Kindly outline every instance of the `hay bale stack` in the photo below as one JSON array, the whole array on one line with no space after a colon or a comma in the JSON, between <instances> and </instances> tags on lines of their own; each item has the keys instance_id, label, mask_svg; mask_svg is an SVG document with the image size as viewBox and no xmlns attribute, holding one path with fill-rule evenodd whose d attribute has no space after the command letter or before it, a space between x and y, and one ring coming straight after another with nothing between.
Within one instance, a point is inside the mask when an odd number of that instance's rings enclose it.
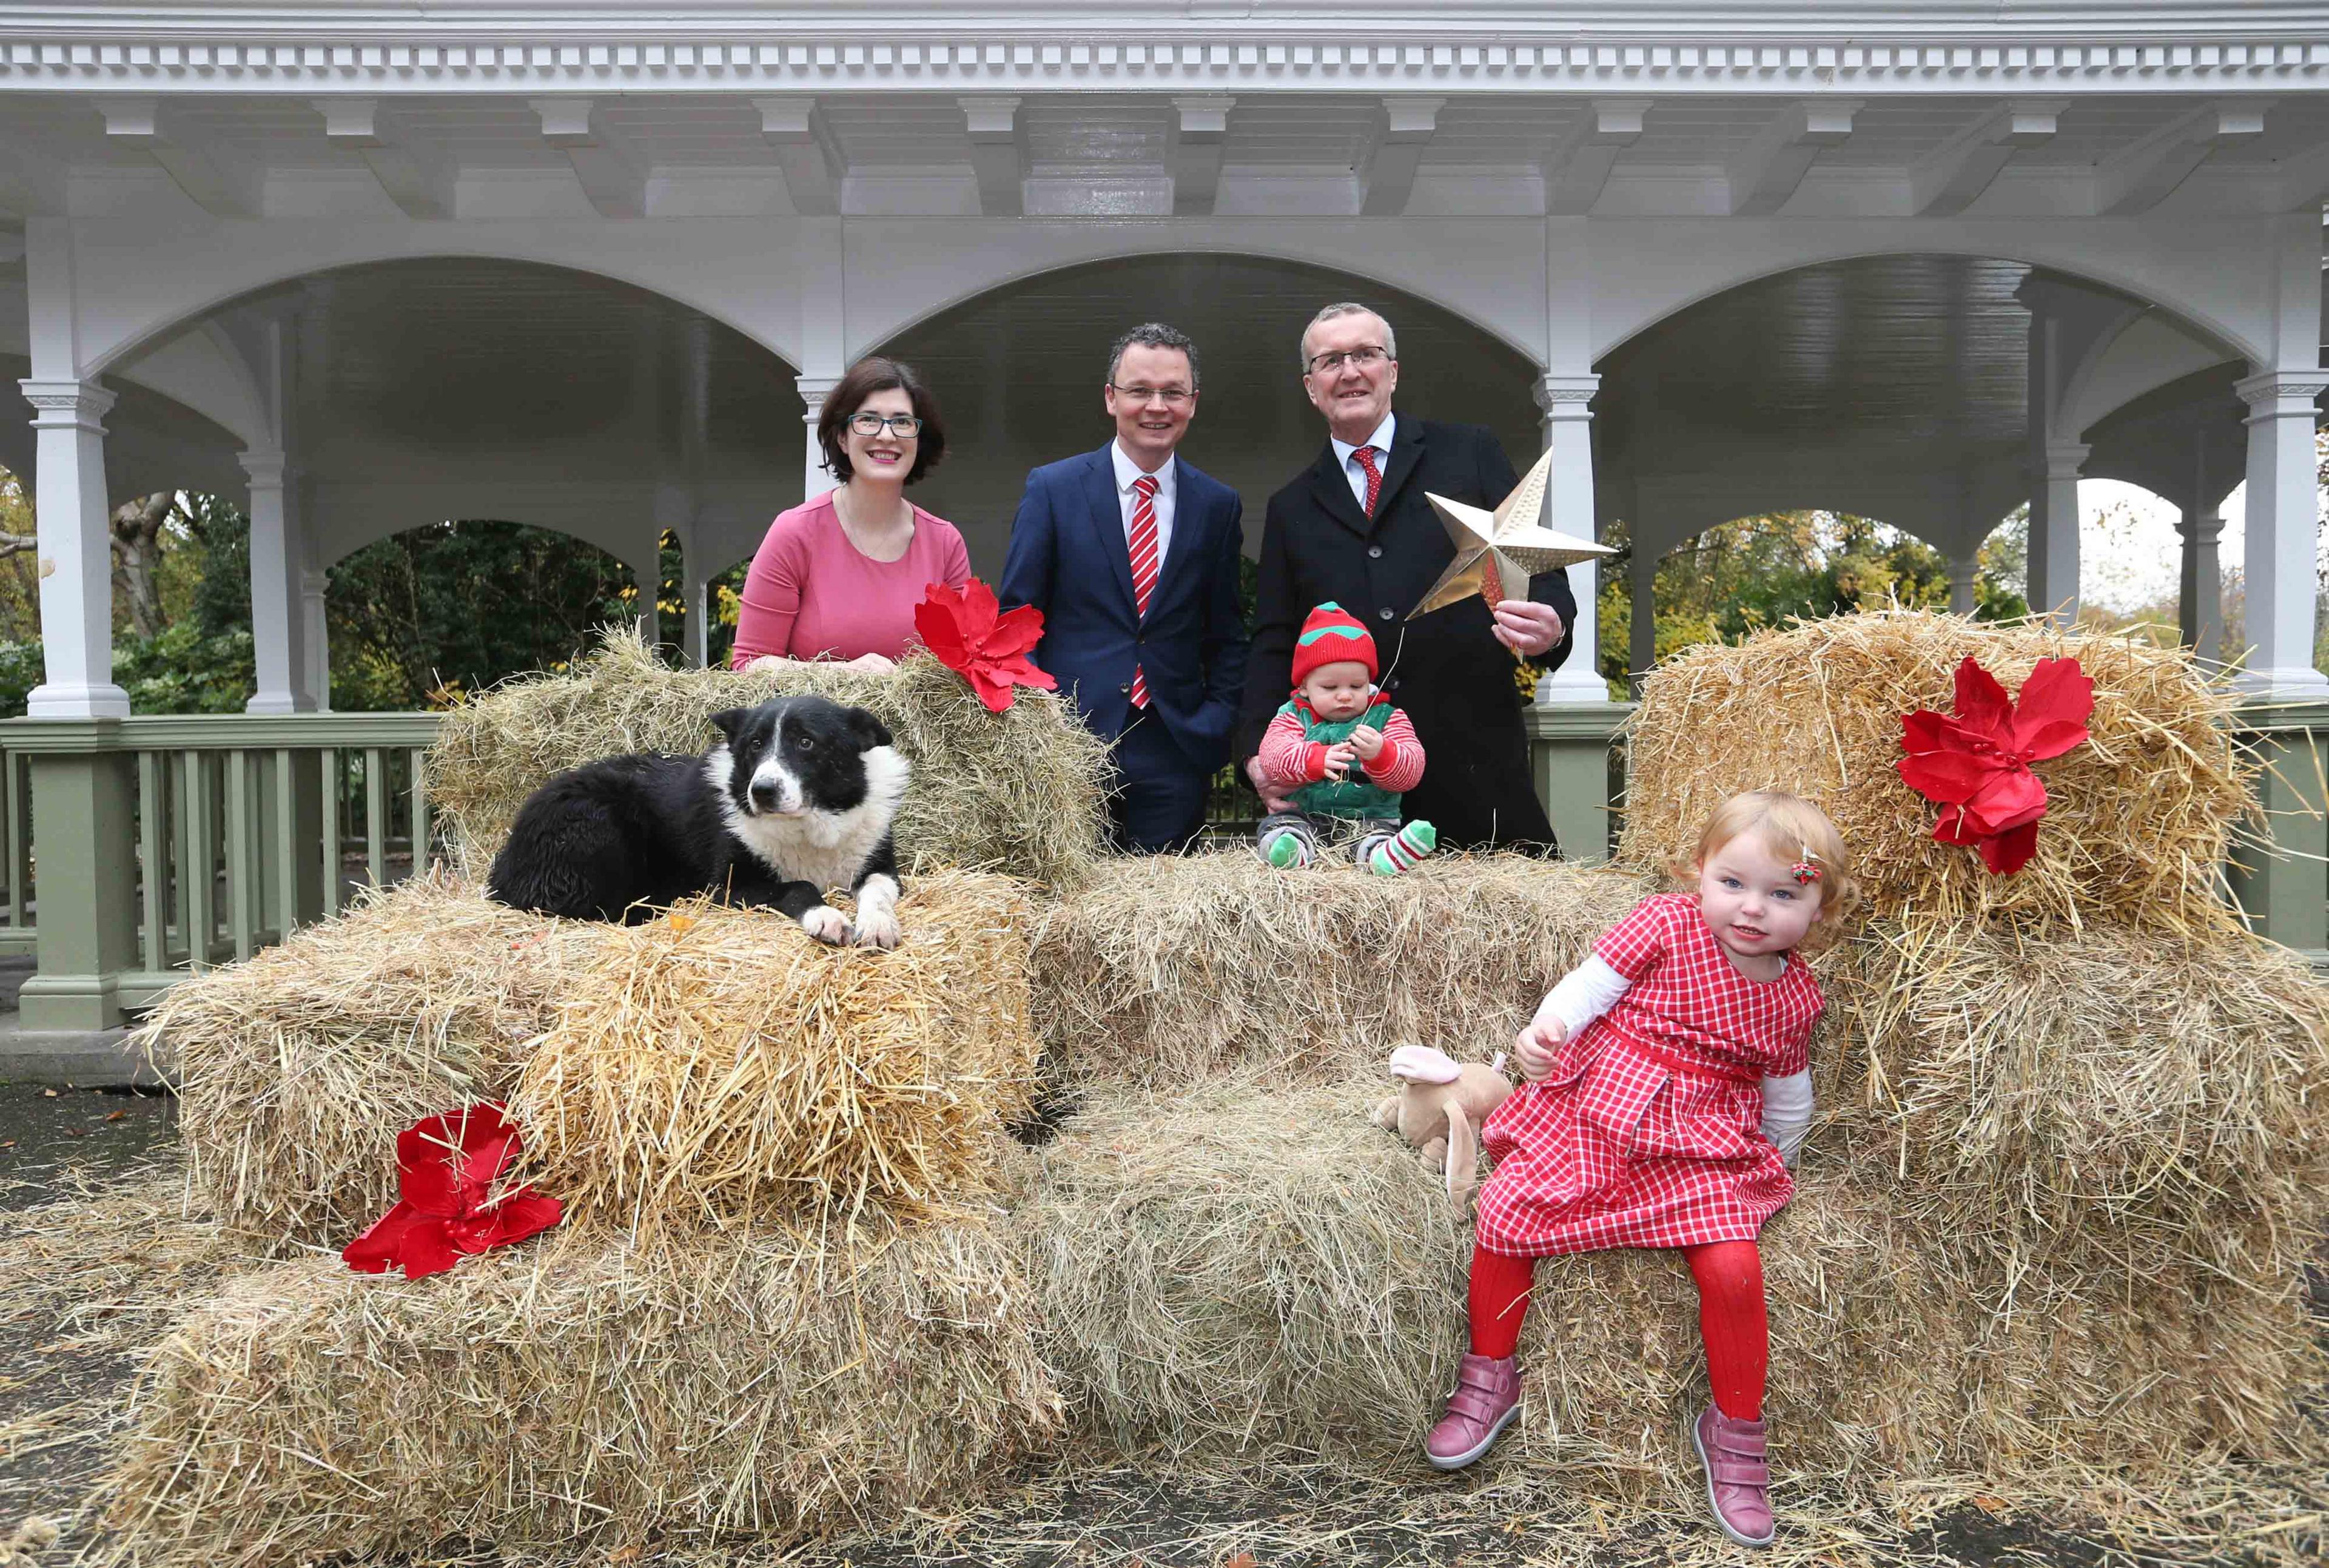
<instances>
[{"instance_id":1,"label":"hay bale stack","mask_svg":"<svg viewBox=\"0 0 2329 1568\"><path fill-rule=\"evenodd\" d=\"M2009 914L2028 932L2077 929L2096 921L2173 932L2231 930L2236 921L2218 894L2220 869L2236 821L2251 809L2250 772L2221 723L2237 700L2228 688L2203 681L2188 654L2129 639L2033 624L1991 626L1921 611L1881 611L1834 617L1759 633L1738 646L1704 645L1674 656L1648 675L1628 734L1628 788L1619 860L1648 870L1691 855L1712 806L1740 789L1778 787L1821 801L1839 825L1876 914L1963 924ZM1970 654L2014 693L2040 657L2075 656L2096 685L2090 741L2036 768L2051 801L2033 862L2012 877L1992 875L1971 850L1932 841L1938 808L1898 779L1902 715L1919 709L1952 710L1956 666Z\"/></svg>"},{"instance_id":2,"label":"hay bale stack","mask_svg":"<svg viewBox=\"0 0 2329 1568\"><path fill-rule=\"evenodd\" d=\"M1442 1190L1395 1138L1365 1122L1375 1085L1274 1091L1229 1082L1169 1107L1132 1095L1100 1101L1046 1149L1044 1183L1020 1215L1045 1320L1044 1354L1076 1420L1127 1445L1157 1444L1229 1469L1258 1468L1292 1452L1394 1477L1411 1474L1460 1350L1468 1235ZM2322 1370L2288 1277L2227 1279L2202 1266L2119 1258L2069 1238L2048 1249L2000 1252L1986 1234L1956 1235L1913 1214L1877 1172L1857 1176L1813 1157L1797 1199L1764 1233L1775 1367L1768 1404L1787 1476L1872 1485L1973 1472L2000 1486L2086 1463L2164 1477L2203 1452L2287 1456L2296 1393ZM1679 1424L1705 1395L1693 1289L1677 1256L1620 1249L1542 1263L1523 1350L1530 1403L1511 1452L1573 1483L1582 1469L1620 1494L1696 1484Z\"/></svg>"},{"instance_id":3,"label":"hay bale stack","mask_svg":"<svg viewBox=\"0 0 2329 1568\"><path fill-rule=\"evenodd\" d=\"M553 773L604 756L632 751L697 752L711 744L711 714L782 694L816 694L877 713L914 770L895 827L900 861L909 873L952 865L998 870L1054 886L1072 883L1089 870L1100 854L1105 817L1100 786L1107 749L1054 697L1027 690L1002 714L985 710L961 677L923 651L913 652L889 675L813 665L768 675L666 668L633 632L620 632L565 672L511 682L448 712L425 764L429 787L459 864L480 879L527 795Z\"/></svg>"},{"instance_id":4,"label":"hay bale stack","mask_svg":"<svg viewBox=\"0 0 2329 1568\"><path fill-rule=\"evenodd\" d=\"M1954 1234L1985 1233L2007 1252L2080 1234L2096 1244L2214 1263L2247 1279L2274 1266L2244 1258L2259 1221L2277 1234L2268 1252L2293 1270L2329 1202L2329 1140L2319 1110L2329 1097L2329 997L2296 954L2244 935L2178 941L2110 927L2025 941L2009 929L1944 930L1878 920L1827 961L1826 987L1839 1029L1820 1063L1841 1153L1894 1173L1907 1204Z\"/></svg>"},{"instance_id":5,"label":"hay bale stack","mask_svg":"<svg viewBox=\"0 0 2329 1568\"><path fill-rule=\"evenodd\" d=\"M1222 1071L1259 1070L1280 1082L1332 1082L1379 1069L1395 1044L1437 1044L1460 1060L1484 1059L1506 1046L1550 986L1589 952L1591 942L1658 882L1515 855L1436 856L1405 875L1384 878L1340 862L1294 874L1271 868L1248 851L1125 861L1069 893L1046 917L1034 952L1036 1004L1049 1053L1070 1082L1176 1084Z\"/></svg>"},{"instance_id":6,"label":"hay bale stack","mask_svg":"<svg viewBox=\"0 0 2329 1568\"><path fill-rule=\"evenodd\" d=\"M192 975L168 991L140 1034L144 1043L167 1042L178 1063L181 1121L193 1189L223 1225L262 1246L286 1242L337 1248L382 1213L396 1197L395 1133L422 1116L509 1092L526 1042L542 1033L606 935L606 928L513 912L444 875L422 875L397 885L247 961Z\"/></svg>"},{"instance_id":7,"label":"hay bale stack","mask_svg":"<svg viewBox=\"0 0 2329 1568\"><path fill-rule=\"evenodd\" d=\"M934 1226L760 1228L646 1249L587 1226L465 1261L450 1273L415 1283L352 1274L335 1260L297 1261L240 1280L181 1321L149 1362L120 1463L107 1490L146 1558L214 1568L419 1553L438 1541L620 1554L651 1534L678 1544L887 1522L913 1507L957 1503L974 1484L1051 1439L1058 1401L1032 1348L1032 1304L1011 1248L985 1218L965 1215Z\"/></svg>"},{"instance_id":8,"label":"hay bale stack","mask_svg":"<svg viewBox=\"0 0 2329 1568\"><path fill-rule=\"evenodd\" d=\"M533 1178L580 1216L598 1215L637 1232L670 1224L730 1226L828 1204L851 1212L871 1201L894 1214L925 1216L993 1188L1006 1126L1028 1116L1039 1048L1030 1030L1027 968L1029 907L1023 886L994 875L958 872L908 880L900 910L904 939L894 951L824 947L783 916L693 903L641 927L613 929L522 1069L510 1111L526 1130Z\"/></svg>"}]
</instances>

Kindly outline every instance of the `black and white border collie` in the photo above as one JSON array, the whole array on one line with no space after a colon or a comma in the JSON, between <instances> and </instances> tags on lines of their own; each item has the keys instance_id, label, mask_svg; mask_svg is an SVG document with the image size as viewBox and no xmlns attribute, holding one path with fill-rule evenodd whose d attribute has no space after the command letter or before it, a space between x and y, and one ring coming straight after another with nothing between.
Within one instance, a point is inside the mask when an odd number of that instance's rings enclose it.
<instances>
[{"instance_id":1,"label":"black and white border collie","mask_svg":"<svg viewBox=\"0 0 2329 1568\"><path fill-rule=\"evenodd\" d=\"M894 906L900 892L891 827L906 789L910 767L872 713L813 695L779 699L712 716L722 739L700 758L627 753L559 773L526 800L488 874L488 894L516 908L566 917L638 923L674 901L708 893L730 903L771 908L797 920L819 941L892 948L900 936ZM855 923L824 902L826 888L850 888L856 905Z\"/></svg>"}]
</instances>

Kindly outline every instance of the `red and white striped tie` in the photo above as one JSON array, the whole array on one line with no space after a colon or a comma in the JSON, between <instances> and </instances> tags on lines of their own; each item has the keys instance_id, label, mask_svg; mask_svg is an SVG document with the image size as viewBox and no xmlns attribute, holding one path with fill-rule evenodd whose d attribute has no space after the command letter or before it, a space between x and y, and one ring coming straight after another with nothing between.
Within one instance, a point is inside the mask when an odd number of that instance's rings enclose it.
<instances>
[{"instance_id":1,"label":"red and white striped tie","mask_svg":"<svg viewBox=\"0 0 2329 1568\"><path fill-rule=\"evenodd\" d=\"M1159 572L1157 530L1153 500L1159 481L1153 476L1142 475L1133 481L1135 496L1128 544L1137 616L1145 617ZM1143 668L1136 666L1131 685L1130 702L1136 709L1145 709L1150 702Z\"/></svg>"}]
</instances>

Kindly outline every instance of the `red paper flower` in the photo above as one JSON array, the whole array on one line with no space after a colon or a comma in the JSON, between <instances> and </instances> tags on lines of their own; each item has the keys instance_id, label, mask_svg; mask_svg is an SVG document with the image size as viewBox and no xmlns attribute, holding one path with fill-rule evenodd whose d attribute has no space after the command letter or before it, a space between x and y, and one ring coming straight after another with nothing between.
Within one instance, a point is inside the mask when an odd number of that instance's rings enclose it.
<instances>
[{"instance_id":1,"label":"red paper flower","mask_svg":"<svg viewBox=\"0 0 2329 1568\"><path fill-rule=\"evenodd\" d=\"M1012 705L1014 685L1055 691L1055 677L1032 665L1027 656L1042 637L1042 612L1030 604L1000 615L995 591L974 576L959 590L937 582L929 586L925 601L915 608L915 627L926 647L945 665L963 675L983 704L995 713Z\"/></svg>"},{"instance_id":2,"label":"red paper flower","mask_svg":"<svg viewBox=\"0 0 2329 1568\"><path fill-rule=\"evenodd\" d=\"M2093 685L2074 658L2040 660L2023 685L2017 702L1970 656L1956 671L1955 716L1922 710L1903 716L1905 757L1896 765L1903 781L1944 807L1933 836L1940 843L1975 846L1993 874L2017 873L2034 855L2039 822L2047 809L2047 791L2028 764L2061 755L2089 738L2086 722L2093 711Z\"/></svg>"},{"instance_id":3,"label":"red paper flower","mask_svg":"<svg viewBox=\"0 0 2329 1568\"><path fill-rule=\"evenodd\" d=\"M484 1101L453 1113L426 1118L397 1136L401 1201L344 1250L343 1259L354 1270L378 1274L401 1264L409 1280L448 1270L460 1257L524 1239L559 1223L562 1211L559 1200L536 1194L529 1185L494 1198L493 1186L514 1162L520 1148L519 1134L497 1104Z\"/></svg>"}]
</instances>

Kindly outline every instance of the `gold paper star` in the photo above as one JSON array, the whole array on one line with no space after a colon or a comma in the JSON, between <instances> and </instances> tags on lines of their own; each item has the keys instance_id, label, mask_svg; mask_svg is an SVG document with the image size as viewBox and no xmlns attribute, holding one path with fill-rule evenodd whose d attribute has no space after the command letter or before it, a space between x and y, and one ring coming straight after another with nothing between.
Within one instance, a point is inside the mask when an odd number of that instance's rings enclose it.
<instances>
[{"instance_id":1,"label":"gold paper star","mask_svg":"<svg viewBox=\"0 0 2329 1568\"><path fill-rule=\"evenodd\" d=\"M1426 496L1457 545L1455 559L1406 619L1411 619L1478 593L1492 605L1504 599L1525 597L1531 575L1614 553L1611 548L1542 526L1552 451L1547 450L1494 513L1429 492Z\"/></svg>"}]
</instances>

